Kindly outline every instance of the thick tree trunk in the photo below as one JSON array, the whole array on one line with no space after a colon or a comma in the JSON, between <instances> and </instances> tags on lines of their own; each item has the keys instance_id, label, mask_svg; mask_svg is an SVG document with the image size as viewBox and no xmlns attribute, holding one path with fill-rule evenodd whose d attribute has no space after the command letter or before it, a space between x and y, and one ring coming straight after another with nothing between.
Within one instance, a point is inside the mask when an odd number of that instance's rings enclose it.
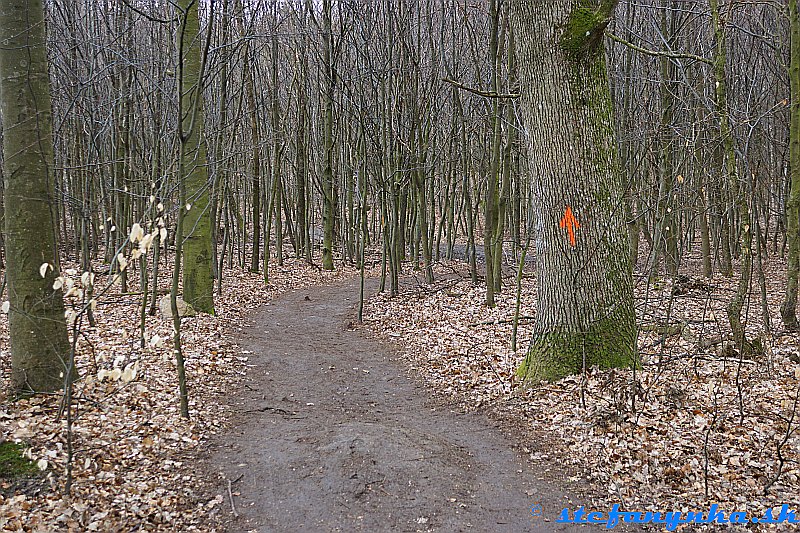
<instances>
[{"instance_id":1,"label":"thick tree trunk","mask_svg":"<svg viewBox=\"0 0 800 533\"><path fill-rule=\"evenodd\" d=\"M631 270L623 201L624 187L617 161L612 122L612 107L603 46L603 31L616 3L606 1L593 10L576 0L528 0L513 3L522 98L521 107L528 137L531 170L533 174L538 287L537 319L529 353L518 374L529 381L554 380L576 372L587 366L624 367L636 362L636 331Z\"/></svg>"},{"instance_id":2,"label":"thick tree trunk","mask_svg":"<svg viewBox=\"0 0 800 533\"><path fill-rule=\"evenodd\" d=\"M179 5L184 12L185 21L180 33L182 55L182 89L183 109L181 141L184 145L182 156L186 191L189 208L185 214L184 227L186 231L184 248L183 285L183 298L197 310L214 314L211 242L211 220L209 209L208 176L201 77L202 65L198 13L198 2L194 0L180 0Z\"/></svg>"},{"instance_id":3,"label":"thick tree trunk","mask_svg":"<svg viewBox=\"0 0 800 533\"><path fill-rule=\"evenodd\" d=\"M4 184L7 277L10 308L9 319L12 371L12 386L15 392L52 391L63 387L67 373L69 349L62 292L52 288L58 272L52 267L58 265L53 214L53 150L51 106L42 0L1 0L0 5L0 83L4 136ZM43 264L51 265L42 276L39 271Z\"/></svg>"}]
</instances>

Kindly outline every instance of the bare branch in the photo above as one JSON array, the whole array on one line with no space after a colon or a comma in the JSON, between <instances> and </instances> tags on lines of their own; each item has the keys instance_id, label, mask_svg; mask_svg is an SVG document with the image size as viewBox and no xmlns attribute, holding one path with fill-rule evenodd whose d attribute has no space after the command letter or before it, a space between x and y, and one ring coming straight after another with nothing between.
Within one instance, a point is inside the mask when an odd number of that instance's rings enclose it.
<instances>
[{"instance_id":1,"label":"bare branch","mask_svg":"<svg viewBox=\"0 0 800 533\"><path fill-rule=\"evenodd\" d=\"M518 93L499 93L492 91L484 91L474 88L466 86L454 80L447 78L442 78L442 80L455 86L456 87L481 96L489 98L517 98L521 95Z\"/></svg>"},{"instance_id":2,"label":"bare branch","mask_svg":"<svg viewBox=\"0 0 800 533\"><path fill-rule=\"evenodd\" d=\"M656 57L666 57L674 59L686 59L701 62L707 64L712 64L711 60L697 55L684 53L677 53L647 49L630 42L622 38L607 30L605 33L610 39L626 46L634 50L644 54Z\"/></svg>"}]
</instances>

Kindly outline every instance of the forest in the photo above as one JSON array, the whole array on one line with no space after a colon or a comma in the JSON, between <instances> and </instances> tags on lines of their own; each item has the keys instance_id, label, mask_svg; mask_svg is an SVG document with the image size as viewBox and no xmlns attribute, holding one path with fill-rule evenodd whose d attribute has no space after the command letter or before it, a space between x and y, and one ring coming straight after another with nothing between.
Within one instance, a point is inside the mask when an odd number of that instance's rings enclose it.
<instances>
[{"instance_id":1,"label":"forest","mask_svg":"<svg viewBox=\"0 0 800 533\"><path fill-rule=\"evenodd\" d=\"M800 13L796 0L0 0L0 119L3 128L0 200L0 531L576 531L582 527L629 530L788 531L800 523L800 326L796 313L800 270Z\"/></svg>"}]
</instances>

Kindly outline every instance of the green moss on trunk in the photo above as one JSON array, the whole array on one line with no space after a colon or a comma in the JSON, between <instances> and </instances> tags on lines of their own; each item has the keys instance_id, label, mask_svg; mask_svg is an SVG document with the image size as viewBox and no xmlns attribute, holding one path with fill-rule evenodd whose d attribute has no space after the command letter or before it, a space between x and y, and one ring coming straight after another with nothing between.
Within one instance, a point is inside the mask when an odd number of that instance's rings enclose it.
<instances>
[{"instance_id":1,"label":"green moss on trunk","mask_svg":"<svg viewBox=\"0 0 800 533\"><path fill-rule=\"evenodd\" d=\"M636 330L630 255L626 228L619 209L625 191L615 151L612 103L603 46L604 32L617 0L574 0L550 4L530 0L516 5L521 64L547 65L550 69L522 69L521 88L524 115L530 128L531 151L536 154L534 166L538 184L536 209L539 213L537 243L537 274L539 285L536 326L527 357L518 370L518 376L529 383L562 378L592 366L604 368L629 367L637 364ZM566 205L577 211L581 226L578 240L567 241L558 220Z\"/></svg>"},{"instance_id":2,"label":"green moss on trunk","mask_svg":"<svg viewBox=\"0 0 800 533\"><path fill-rule=\"evenodd\" d=\"M584 0L582 5L572 10L559 43L560 48L564 51L571 60L576 61L592 58L603 50L602 44L605 30L618 0L605 0L598 6L593 6L594 2Z\"/></svg>"},{"instance_id":3,"label":"green moss on trunk","mask_svg":"<svg viewBox=\"0 0 800 533\"><path fill-rule=\"evenodd\" d=\"M632 317L602 319L594 323L584 332L547 332L533 337L529 351L525 359L517 371L517 376L530 384L545 381L554 381L579 372L585 367L598 366L602 368L629 368L638 363L638 357L635 351L635 328Z\"/></svg>"},{"instance_id":4,"label":"green moss on trunk","mask_svg":"<svg viewBox=\"0 0 800 533\"><path fill-rule=\"evenodd\" d=\"M185 30L182 34L184 53L182 70L183 80L183 111L182 123L184 139L183 166L187 200L190 207L185 214L184 228L188 230L185 238L184 249L183 298L196 309L210 314L214 314L212 259L212 244L206 143L204 135L204 122L201 74L203 70L200 45L201 41L197 2L190 0L181 0L180 5L186 12Z\"/></svg>"},{"instance_id":5,"label":"green moss on trunk","mask_svg":"<svg viewBox=\"0 0 800 533\"><path fill-rule=\"evenodd\" d=\"M573 59L578 59L597 49L596 43L598 30L603 24L603 17L595 11L589 8L579 7L572 12L567 25L560 41L561 48Z\"/></svg>"}]
</instances>

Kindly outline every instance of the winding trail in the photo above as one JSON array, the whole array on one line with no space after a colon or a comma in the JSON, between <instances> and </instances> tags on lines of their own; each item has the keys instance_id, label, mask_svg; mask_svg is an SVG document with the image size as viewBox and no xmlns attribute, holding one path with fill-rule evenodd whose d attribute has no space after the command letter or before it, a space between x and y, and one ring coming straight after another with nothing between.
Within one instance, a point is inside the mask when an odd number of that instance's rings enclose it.
<instances>
[{"instance_id":1,"label":"winding trail","mask_svg":"<svg viewBox=\"0 0 800 533\"><path fill-rule=\"evenodd\" d=\"M231 518L229 531L292 532L364 531L369 532L441 531L452 532L586 531L578 526L553 523L562 507L574 507L560 491L538 477L515 452L506 438L483 416L456 412L433 405L425 391L410 381L393 349L348 328L357 302L357 279L285 294L258 311L238 342L249 352L251 368L241 390L232 401L238 414L235 426L212 445L210 467L230 479L239 518ZM530 509L536 502L542 505L544 516L533 518Z\"/></svg>"}]
</instances>

